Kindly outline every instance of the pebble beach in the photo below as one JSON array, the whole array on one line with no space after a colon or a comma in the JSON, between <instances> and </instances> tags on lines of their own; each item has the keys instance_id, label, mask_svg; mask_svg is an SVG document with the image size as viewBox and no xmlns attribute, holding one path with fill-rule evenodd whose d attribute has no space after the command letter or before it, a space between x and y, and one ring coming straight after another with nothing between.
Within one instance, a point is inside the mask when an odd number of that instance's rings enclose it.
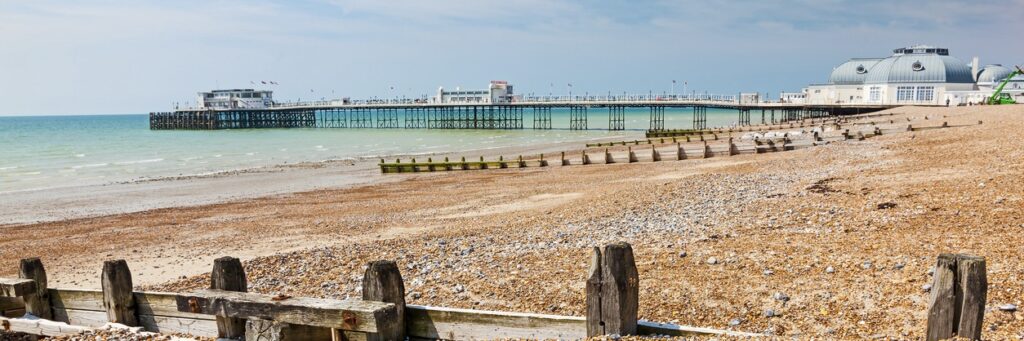
<instances>
[{"instance_id":1,"label":"pebble beach","mask_svg":"<svg viewBox=\"0 0 1024 341\"><path fill-rule=\"evenodd\" d=\"M886 119L928 127L948 123L952 128L888 134L860 141L850 140L788 152L659 162L398 175L386 182L282 194L267 197L23 225L0 226L0 276L14 276L19 258L41 256L51 275L51 286L98 287L99 264L105 259L127 259L134 274L162 274L137 284L140 290L181 291L209 286L208 270L214 258L228 255L243 258L251 292L330 298L359 298L364 267L372 260L395 260L402 270L409 304L578 316L584 315L584 288L591 248L623 240L633 245L640 277L640 319L797 338L842 339L923 339L933 267L939 253L967 253L987 258L989 288L984 322L986 339L1024 338L1024 315L1014 309L1024 303L1024 263L1020 258L1024 200L1024 105L991 107L904 107L892 109Z\"/></svg>"}]
</instances>

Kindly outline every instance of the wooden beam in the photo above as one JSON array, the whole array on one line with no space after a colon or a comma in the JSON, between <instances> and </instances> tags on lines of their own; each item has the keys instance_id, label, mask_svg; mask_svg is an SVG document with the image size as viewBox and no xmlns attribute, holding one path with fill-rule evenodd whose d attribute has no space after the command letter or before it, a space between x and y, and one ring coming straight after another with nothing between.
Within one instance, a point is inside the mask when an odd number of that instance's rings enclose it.
<instances>
[{"instance_id":1,"label":"wooden beam","mask_svg":"<svg viewBox=\"0 0 1024 341\"><path fill-rule=\"evenodd\" d=\"M47 289L47 277L44 266L39 258L27 258L20 261L19 272L19 277L25 279L34 280L36 287L36 293L27 295L23 298L26 304L26 313L45 319L52 319L52 314L49 293Z\"/></svg>"},{"instance_id":2,"label":"wooden beam","mask_svg":"<svg viewBox=\"0 0 1024 341\"><path fill-rule=\"evenodd\" d=\"M396 263L392 261L374 261L368 265L362 283L362 300L390 303L395 305L395 318L388 321L378 322L380 333L368 335L367 340L405 340L405 291L403 279Z\"/></svg>"},{"instance_id":3,"label":"wooden beam","mask_svg":"<svg viewBox=\"0 0 1024 341\"><path fill-rule=\"evenodd\" d=\"M961 297L960 311L957 332L958 337L974 340L980 340L983 327L983 318L987 293L987 279L985 259L980 257L961 255L958 260L959 290L957 291Z\"/></svg>"},{"instance_id":4,"label":"wooden beam","mask_svg":"<svg viewBox=\"0 0 1024 341\"><path fill-rule=\"evenodd\" d=\"M136 307L133 292L132 277L126 261L122 260L114 260L110 261L105 261L102 274L101 283L103 294L103 304L108 317L109 322L119 323L129 326L137 326L138 324L136 313Z\"/></svg>"},{"instance_id":5,"label":"wooden beam","mask_svg":"<svg viewBox=\"0 0 1024 341\"><path fill-rule=\"evenodd\" d=\"M66 323L40 319L8 318L0 316L0 323L6 331L45 336L61 336L77 334L92 330L91 328L66 324Z\"/></svg>"},{"instance_id":6,"label":"wooden beam","mask_svg":"<svg viewBox=\"0 0 1024 341\"><path fill-rule=\"evenodd\" d=\"M620 242L611 244L605 246L599 257L592 258L590 275L587 281L587 332L589 337L614 334L619 335L637 335L637 321L639 301L639 284L638 273L631 247L628 243ZM599 268L600 277L595 279Z\"/></svg>"},{"instance_id":7,"label":"wooden beam","mask_svg":"<svg viewBox=\"0 0 1024 341\"><path fill-rule=\"evenodd\" d=\"M638 321L637 332L640 335L682 336L696 337L703 336L714 336L737 337L745 338L754 337L765 337L764 334L741 332L697 327L683 326L671 324L667 324L645 321Z\"/></svg>"},{"instance_id":8,"label":"wooden beam","mask_svg":"<svg viewBox=\"0 0 1024 341\"><path fill-rule=\"evenodd\" d=\"M586 320L586 336L590 336L603 335L604 331L602 319L601 315L602 311L601 306L601 297L602 275L601 252L598 247L593 247L592 252L590 266L588 270L588 275L585 284L585 300L586 306L585 310Z\"/></svg>"},{"instance_id":9,"label":"wooden beam","mask_svg":"<svg viewBox=\"0 0 1024 341\"><path fill-rule=\"evenodd\" d=\"M217 290L211 289L176 295L178 311L237 318L256 318L287 323L365 332L379 332L381 327L385 327L389 320L396 318L396 309L394 304L370 301L299 298L284 298L275 296Z\"/></svg>"},{"instance_id":10,"label":"wooden beam","mask_svg":"<svg viewBox=\"0 0 1024 341\"><path fill-rule=\"evenodd\" d=\"M987 293L987 277L985 267L985 258L959 254L942 254L938 257L933 278L926 333L926 340L945 340L955 336L975 340L981 340L982 324Z\"/></svg>"},{"instance_id":11,"label":"wooden beam","mask_svg":"<svg viewBox=\"0 0 1024 341\"><path fill-rule=\"evenodd\" d=\"M211 276L211 289L240 292L247 292L247 282L245 272L239 259L232 257L222 257L215 260ZM216 318L218 329L218 337L234 339L246 336L246 323L245 319L241 319L218 316Z\"/></svg>"},{"instance_id":12,"label":"wooden beam","mask_svg":"<svg viewBox=\"0 0 1024 341\"><path fill-rule=\"evenodd\" d=\"M22 297L27 295L36 293L36 285L35 281L28 279L16 279L0 278L0 297Z\"/></svg>"},{"instance_id":13,"label":"wooden beam","mask_svg":"<svg viewBox=\"0 0 1024 341\"><path fill-rule=\"evenodd\" d=\"M471 340L494 339L577 340L586 338L585 327L585 318L581 317L476 310L453 308L407 305L407 323L408 337L413 338L451 340Z\"/></svg>"}]
</instances>

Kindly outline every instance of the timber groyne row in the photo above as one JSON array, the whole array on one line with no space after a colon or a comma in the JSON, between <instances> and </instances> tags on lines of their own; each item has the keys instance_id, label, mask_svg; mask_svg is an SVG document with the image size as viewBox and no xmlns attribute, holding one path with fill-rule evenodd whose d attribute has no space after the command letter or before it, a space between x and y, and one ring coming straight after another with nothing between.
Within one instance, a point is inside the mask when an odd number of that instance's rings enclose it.
<instances>
[{"instance_id":1,"label":"timber groyne row","mask_svg":"<svg viewBox=\"0 0 1024 341\"><path fill-rule=\"evenodd\" d=\"M561 166L627 163L696 159L788 151L813 147L846 140L863 140L877 136L907 132L957 127L944 122L924 126L890 120L860 122L821 122L815 125L799 125L804 128L813 128L808 132L791 133L785 132L752 131L739 132L705 131L677 137L587 144L587 149L575 152L560 152L558 159L546 159L544 153L534 158L524 158L521 154L512 160L500 156L495 160L486 160L482 155L478 160L468 161L463 157L457 161L452 161L446 156L442 162L429 158L424 162L413 158L403 163L400 158L391 163L381 159L379 165L382 174L405 173L544 167ZM750 138L734 137L735 133L744 133ZM595 147L605 147L603 151L590 149ZM650 146L640 149L640 145Z\"/></svg>"},{"instance_id":2,"label":"timber groyne row","mask_svg":"<svg viewBox=\"0 0 1024 341\"><path fill-rule=\"evenodd\" d=\"M138 328L139 339L152 339L155 333L181 333L223 339L270 340L421 340L540 339L578 340L609 335L641 335L744 338L771 337L767 335L639 321L641 281L631 245L625 241L592 248L589 269L582 284L586 305L584 317L489 311L409 305L399 265L393 261L375 261L368 264L362 278L362 299L334 300L248 293L247 275L239 259L225 256L214 261L209 288L183 293L144 292L134 291L131 271L125 260L105 260L100 276L103 290L50 288L47 284L47 273L40 258L21 259L18 278L0 278L0 324L7 333L23 333L35 336L64 336L88 333L112 323ZM942 254L937 257L927 314L926 340L945 340L954 336L974 340L982 339L988 282L985 257L962 254Z\"/></svg>"}]
</instances>

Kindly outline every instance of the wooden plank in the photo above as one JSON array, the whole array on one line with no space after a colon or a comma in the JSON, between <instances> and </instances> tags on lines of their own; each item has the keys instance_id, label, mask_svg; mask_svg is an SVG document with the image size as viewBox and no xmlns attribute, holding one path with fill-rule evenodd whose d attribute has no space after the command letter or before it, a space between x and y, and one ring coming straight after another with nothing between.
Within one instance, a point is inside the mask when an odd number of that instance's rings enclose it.
<instances>
[{"instance_id":1,"label":"wooden plank","mask_svg":"<svg viewBox=\"0 0 1024 341\"><path fill-rule=\"evenodd\" d=\"M215 320L211 319L196 319L173 317L149 315L140 313L138 316L140 326L147 331L161 333L184 333L197 336L208 337L217 337L217 326Z\"/></svg>"},{"instance_id":2,"label":"wooden plank","mask_svg":"<svg viewBox=\"0 0 1024 341\"><path fill-rule=\"evenodd\" d=\"M36 284L34 280L28 279L20 279L0 278L0 297L22 297L27 295L36 293Z\"/></svg>"},{"instance_id":3,"label":"wooden plank","mask_svg":"<svg viewBox=\"0 0 1024 341\"><path fill-rule=\"evenodd\" d=\"M518 313L407 305L406 314L407 333L410 338L440 339L447 340L509 339L558 339L569 340L586 338L586 318L580 317Z\"/></svg>"},{"instance_id":4,"label":"wooden plank","mask_svg":"<svg viewBox=\"0 0 1024 341\"><path fill-rule=\"evenodd\" d=\"M41 319L8 318L0 317L0 323L5 331L17 332L35 335L50 336L60 336L76 334L91 330L91 328L82 326L70 325L65 323Z\"/></svg>"},{"instance_id":5,"label":"wooden plank","mask_svg":"<svg viewBox=\"0 0 1024 341\"><path fill-rule=\"evenodd\" d=\"M378 322L396 318L396 309L394 304L368 301L301 298L276 299L275 296L217 290L210 289L177 296L178 311L238 318L256 318L281 322L356 331L371 332L378 332Z\"/></svg>"},{"instance_id":6,"label":"wooden plank","mask_svg":"<svg viewBox=\"0 0 1024 341\"><path fill-rule=\"evenodd\" d=\"M667 324L645 321L638 321L637 333L640 335L655 335L678 336L687 336L691 337L700 336L718 336L741 337L764 337L765 335L761 334L721 330L707 328L683 326L671 324Z\"/></svg>"},{"instance_id":7,"label":"wooden plank","mask_svg":"<svg viewBox=\"0 0 1024 341\"><path fill-rule=\"evenodd\" d=\"M131 273L125 260L112 260L104 262L101 279L101 284L103 291L103 303L110 322L118 323L130 326L137 326L136 308L132 289L133 287Z\"/></svg>"},{"instance_id":8,"label":"wooden plank","mask_svg":"<svg viewBox=\"0 0 1024 341\"><path fill-rule=\"evenodd\" d=\"M64 322L72 325L76 325L97 328L104 326L108 323L107 316L105 311L96 311L68 309L54 307L52 311L55 321Z\"/></svg>"},{"instance_id":9,"label":"wooden plank","mask_svg":"<svg viewBox=\"0 0 1024 341\"><path fill-rule=\"evenodd\" d=\"M290 324L273 321L256 319L246 320L245 335L245 340L264 341L330 341L334 339L333 333L332 329L307 326L294 324ZM344 340L349 341L361 340L365 339L366 333L352 332L348 332Z\"/></svg>"},{"instance_id":10,"label":"wooden plank","mask_svg":"<svg viewBox=\"0 0 1024 341\"><path fill-rule=\"evenodd\" d=\"M138 315L152 315L162 317L170 317L184 319L205 320L214 321L215 317L210 315L200 314L196 314L188 312L181 312L177 310L177 294L173 293L155 292L134 292L137 308Z\"/></svg>"},{"instance_id":11,"label":"wooden plank","mask_svg":"<svg viewBox=\"0 0 1024 341\"><path fill-rule=\"evenodd\" d=\"M7 310L24 309L24 301L20 298L4 297L0 297L0 312L7 311Z\"/></svg>"},{"instance_id":12,"label":"wooden plank","mask_svg":"<svg viewBox=\"0 0 1024 341\"><path fill-rule=\"evenodd\" d=\"M79 289L58 289L52 288L48 290L50 297L50 301L54 309L55 308L100 311L104 311L102 291L97 290Z\"/></svg>"}]
</instances>

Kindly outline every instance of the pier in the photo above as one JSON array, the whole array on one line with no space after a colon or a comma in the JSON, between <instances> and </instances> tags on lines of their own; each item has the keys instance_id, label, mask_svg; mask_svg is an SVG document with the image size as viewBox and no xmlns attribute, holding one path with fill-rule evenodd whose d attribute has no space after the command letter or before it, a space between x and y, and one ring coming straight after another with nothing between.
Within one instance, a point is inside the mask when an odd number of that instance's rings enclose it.
<instances>
[{"instance_id":1,"label":"pier","mask_svg":"<svg viewBox=\"0 0 1024 341\"><path fill-rule=\"evenodd\" d=\"M627 98L609 97L563 98L528 98L521 101L504 103L434 103L408 100L351 102L345 101L325 101L294 103L276 103L270 107L258 109L235 108L227 109L192 108L150 113L150 130L199 130L277 128L370 128L395 129L552 129L552 109L569 110L569 130L605 129L610 130L645 129L652 131L665 131L666 108L692 110L692 129L707 129L707 108L736 110L738 125L772 124L805 119L866 113L894 107L890 105L837 104L830 105L769 102L743 102L732 97L722 96L695 98L671 98L632 96ZM649 127L626 127L625 112L626 108L647 108L650 113ZM607 127L602 124L603 119L591 120L607 114ZM526 124L527 118L532 118L532 124Z\"/></svg>"}]
</instances>

